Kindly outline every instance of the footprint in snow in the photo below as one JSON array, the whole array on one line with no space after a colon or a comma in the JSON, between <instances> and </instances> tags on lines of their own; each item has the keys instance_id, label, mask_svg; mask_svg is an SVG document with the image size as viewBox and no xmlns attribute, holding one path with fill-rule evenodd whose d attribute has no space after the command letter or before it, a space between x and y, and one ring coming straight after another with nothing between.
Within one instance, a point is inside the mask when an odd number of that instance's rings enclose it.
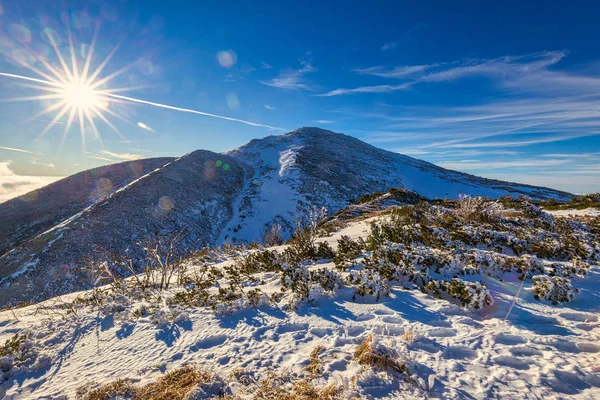
<instances>
[{"instance_id":1,"label":"footprint in snow","mask_svg":"<svg viewBox=\"0 0 600 400\"><path fill-rule=\"evenodd\" d=\"M560 317L574 322L598 322L598 316L586 314L582 313L567 312L559 314Z\"/></svg>"},{"instance_id":2,"label":"footprint in snow","mask_svg":"<svg viewBox=\"0 0 600 400\"><path fill-rule=\"evenodd\" d=\"M506 345L511 345L522 344L527 342L527 339L521 336L509 334L501 333L496 336L495 341L497 343L503 344Z\"/></svg>"},{"instance_id":3,"label":"footprint in snow","mask_svg":"<svg viewBox=\"0 0 600 400\"><path fill-rule=\"evenodd\" d=\"M450 359L473 359L477 357L477 352L469 347L463 346L452 346L445 349L444 353L444 357Z\"/></svg>"},{"instance_id":4,"label":"footprint in snow","mask_svg":"<svg viewBox=\"0 0 600 400\"><path fill-rule=\"evenodd\" d=\"M495 358L492 361L499 365L516 369L521 370L526 370L530 368L530 363L512 356L499 356Z\"/></svg>"},{"instance_id":5,"label":"footprint in snow","mask_svg":"<svg viewBox=\"0 0 600 400\"><path fill-rule=\"evenodd\" d=\"M428 331L428 335L434 337L452 337L457 335L456 331L454 329L444 328L439 328L435 329L432 329Z\"/></svg>"}]
</instances>

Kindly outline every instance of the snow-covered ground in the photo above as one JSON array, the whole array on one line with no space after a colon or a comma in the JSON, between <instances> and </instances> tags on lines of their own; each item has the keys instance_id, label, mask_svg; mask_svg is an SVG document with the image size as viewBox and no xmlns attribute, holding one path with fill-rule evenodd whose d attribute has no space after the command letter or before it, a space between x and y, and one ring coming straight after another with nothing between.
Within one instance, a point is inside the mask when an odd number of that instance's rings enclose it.
<instances>
[{"instance_id":1,"label":"snow-covered ground","mask_svg":"<svg viewBox=\"0 0 600 400\"><path fill-rule=\"evenodd\" d=\"M589 208L585 209L578 209L556 210L548 210L547 212L553 215L558 216L588 216L593 217L600 216L600 209L594 208Z\"/></svg>"},{"instance_id":2,"label":"snow-covered ground","mask_svg":"<svg viewBox=\"0 0 600 400\"><path fill-rule=\"evenodd\" d=\"M44 302L48 309L32 306L0 312L0 345L17 333L30 332L31 352L35 354L35 364L5 373L7 380L0 385L0 396L9 399L75 397L76 389L89 382L104 383L120 378L130 378L142 384L155 380L165 372L192 362L225 377L238 368L260 375L271 369L301 374L308 364L311 351L317 346L323 346L321 384L334 383L344 387L348 396L363 398L536 398L552 399L569 398L600 399L600 268L595 264L585 278L573 278L573 285L580 289L573 302L556 306L535 300L531 291L531 281L526 281L512 310L511 305L521 283L516 273L505 273L501 279L483 277L494 300L493 305L474 312L415 290L391 286L390 295L377 301L371 296L353 298L354 289L346 287L290 310L272 305L256 308L251 307L229 314L219 315L206 306L179 311L178 322L157 324L152 313L123 321L123 314L76 309L74 313L51 307L66 303L81 295L76 293ZM404 379L391 373L373 371L358 364L352 355L357 347L369 334L405 359L412 377ZM366 237L369 231L369 219L353 223L324 239L335 246L341 236ZM273 273L263 273L263 293L280 291L280 279ZM243 396L249 389L231 380L226 390ZM321 262L316 267L334 269L333 264ZM131 308L139 308L142 301L137 301Z\"/></svg>"}]
</instances>

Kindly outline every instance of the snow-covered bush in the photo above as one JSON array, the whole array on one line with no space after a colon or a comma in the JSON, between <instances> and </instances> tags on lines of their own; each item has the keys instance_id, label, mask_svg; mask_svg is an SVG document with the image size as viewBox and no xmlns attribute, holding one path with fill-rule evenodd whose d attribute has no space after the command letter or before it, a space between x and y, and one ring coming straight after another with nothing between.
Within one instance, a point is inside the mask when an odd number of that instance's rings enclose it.
<instances>
[{"instance_id":1,"label":"snow-covered bush","mask_svg":"<svg viewBox=\"0 0 600 400\"><path fill-rule=\"evenodd\" d=\"M264 293L259 289L255 288L241 295L240 297L234 298L228 301L216 302L212 305L216 315L224 316L225 315L231 315L238 312L254 308L266 307L270 305L271 301L268 295Z\"/></svg>"},{"instance_id":2,"label":"snow-covered bush","mask_svg":"<svg viewBox=\"0 0 600 400\"><path fill-rule=\"evenodd\" d=\"M360 241L356 241L352 240L349 236L343 235L338 241L338 247L333 260L337 269L342 270L346 270L349 264L356 258L364 251L364 244Z\"/></svg>"},{"instance_id":3,"label":"snow-covered bush","mask_svg":"<svg viewBox=\"0 0 600 400\"><path fill-rule=\"evenodd\" d=\"M263 243L269 246L273 246L282 244L284 242L282 232L282 226L278 223L274 223L266 230L262 238Z\"/></svg>"},{"instance_id":4,"label":"snow-covered bush","mask_svg":"<svg viewBox=\"0 0 600 400\"><path fill-rule=\"evenodd\" d=\"M575 290L569 279L563 277L542 275L533 276L533 290L534 296L537 300L544 299L549 300L554 306L562 302L571 302L574 297Z\"/></svg>"},{"instance_id":5,"label":"snow-covered bush","mask_svg":"<svg viewBox=\"0 0 600 400\"><path fill-rule=\"evenodd\" d=\"M181 323L190 321L189 316L183 308L179 306L173 307L162 307L157 309L151 319L156 325L161 326L173 323Z\"/></svg>"},{"instance_id":6,"label":"snow-covered bush","mask_svg":"<svg viewBox=\"0 0 600 400\"><path fill-rule=\"evenodd\" d=\"M40 353L36 335L30 332L16 333L12 338L7 340L4 344L0 346L0 385L4 380L8 380L13 374L20 372L26 372L35 371L49 366L51 362L51 358L47 355Z\"/></svg>"},{"instance_id":7,"label":"snow-covered bush","mask_svg":"<svg viewBox=\"0 0 600 400\"><path fill-rule=\"evenodd\" d=\"M456 215L463 223L484 222L488 222L496 219L499 214L502 207L500 203L479 196L475 197L461 194L456 204L456 207L454 211Z\"/></svg>"},{"instance_id":8,"label":"snow-covered bush","mask_svg":"<svg viewBox=\"0 0 600 400\"><path fill-rule=\"evenodd\" d=\"M341 277L333 271L326 269L310 270L305 266L300 265L290 266L283 266L283 272L281 278L282 290L290 290L293 294L293 298L289 304L291 308L297 308L301 303L316 301L337 289L342 283Z\"/></svg>"},{"instance_id":9,"label":"snow-covered bush","mask_svg":"<svg viewBox=\"0 0 600 400\"><path fill-rule=\"evenodd\" d=\"M348 285L355 286L356 290L353 298L355 299L357 295L362 296L370 295L375 297L377 301L383 296L389 296L389 288L384 278L382 278L378 272L372 269L363 268L363 269L351 271L349 275L345 278Z\"/></svg>"},{"instance_id":10,"label":"snow-covered bush","mask_svg":"<svg viewBox=\"0 0 600 400\"><path fill-rule=\"evenodd\" d=\"M485 283L481 282L466 282L454 277L451 281L436 280L432 280L422 287L422 291L441 299L454 299L458 300L461 306L465 308L477 310L489 305L493 305L493 300Z\"/></svg>"}]
</instances>

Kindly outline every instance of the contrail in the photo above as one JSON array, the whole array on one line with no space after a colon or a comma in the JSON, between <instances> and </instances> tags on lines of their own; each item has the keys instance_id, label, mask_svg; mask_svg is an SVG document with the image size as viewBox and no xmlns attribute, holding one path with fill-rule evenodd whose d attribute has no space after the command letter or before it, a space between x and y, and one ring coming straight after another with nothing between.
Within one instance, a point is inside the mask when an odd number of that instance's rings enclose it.
<instances>
[{"instance_id":1,"label":"contrail","mask_svg":"<svg viewBox=\"0 0 600 400\"><path fill-rule=\"evenodd\" d=\"M161 108L177 111L205 116L235 122L242 123L250 126L267 128L273 130L285 131L286 129L263 124L256 123L240 119L213 114L191 109L183 108L149 101L115 94L103 91L98 91L97 93L104 96L137 103L144 104ZM0 76L40 83L51 86L60 87L65 85L61 83L57 83L41 79L2 72L0 72Z\"/></svg>"},{"instance_id":2,"label":"contrail","mask_svg":"<svg viewBox=\"0 0 600 400\"><path fill-rule=\"evenodd\" d=\"M253 126L258 127L262 127L274 130L286 131L284 128L275 127L267 125L255 123L248 121L204 112L200 111L167 105L129 97L105 92L103 95L105 96L138 103L144 104L167 109L183 112L201 115L236 122L242 123Z\"/></svg>"},{"instance_id":3,"label":"contrail","mask_svg":"<svg viewBox=\"0 0 600 400\"><path fill-rule=\"evenodd\" d=\"M0 71L0 76L4 76L6 77L24 80L33 82L40 83L52 86L56 86L59 87L64 85L57 83L55 83L50 81L34 78L19 75L1 72Z\"/></svg>"},{"instance_id":4,"label":"contrail","mask_svg":"<svg viewBox=\"0 0 600 400\"><path fill-rule=\"evenodd\" d=\"M0 149L5 150L19 152L31 154L35 155L39 155L40 154L29 151L21 149L8 147L2 146L0 146Z\"/></svg>"}]
</instances>

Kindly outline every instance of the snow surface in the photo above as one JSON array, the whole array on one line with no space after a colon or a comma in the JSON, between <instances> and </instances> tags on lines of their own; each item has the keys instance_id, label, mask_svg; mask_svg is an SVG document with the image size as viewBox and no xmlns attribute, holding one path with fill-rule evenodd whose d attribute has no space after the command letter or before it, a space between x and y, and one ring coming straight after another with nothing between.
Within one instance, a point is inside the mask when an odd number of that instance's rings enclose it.
<instances>
[{"instance_id":1,"label":"snow surface","mask_svg":"<svg viewBox=\"0 0 600 400\"><path fill-rule=\"evenodd\" d=\"M394 287L390 296L378 302L366 299L353 301L351 293L341 291L333 298L324 297L316 304L303 306L296 312L285 312L278 308L246 309L228 316L217 316L210 309L198 308L182 312L177 323L155 324L149 316L125 323L100 313L82 313L64 320L55 315L44 315L34 306L0 313L0 344L18 332L29 329L35 332L41 362L29 370L16 374L0 386L0 396L9 399L74 397L76 389L87 382L106 383L126 376L143 384L154 380L167 371L191 362L225 375L237 368L260 372L270 368L300 371L307 365L311 350L318 345L325 346L323 380L348 387L361 368L352 357L354 350L369 334L374 334L378 341L398 350L410 360L409 366L416 383L408 384L380 375L362 373L358 380L364 397L381 398L548 398L600 398L600 324L597 317L600 306L600 270L595 266L587 278L575 280L581 292L572 303L558 307L535 301L530 292L530 284L526 284L508 318L504 320L520 281L486 281L495 300L495 306L474 313L416 291L407 291ZM343 235L366 237L368 221L351 224L325 240L333 244ZM278 291L278 279L265 274L264 292ZM75 298L76 293L43 303L49 305ZM412 332L413 339L407 340L406 332ZM233 385L230 390L235 393L241 389Z\"/></svg>"}]
</instances>

